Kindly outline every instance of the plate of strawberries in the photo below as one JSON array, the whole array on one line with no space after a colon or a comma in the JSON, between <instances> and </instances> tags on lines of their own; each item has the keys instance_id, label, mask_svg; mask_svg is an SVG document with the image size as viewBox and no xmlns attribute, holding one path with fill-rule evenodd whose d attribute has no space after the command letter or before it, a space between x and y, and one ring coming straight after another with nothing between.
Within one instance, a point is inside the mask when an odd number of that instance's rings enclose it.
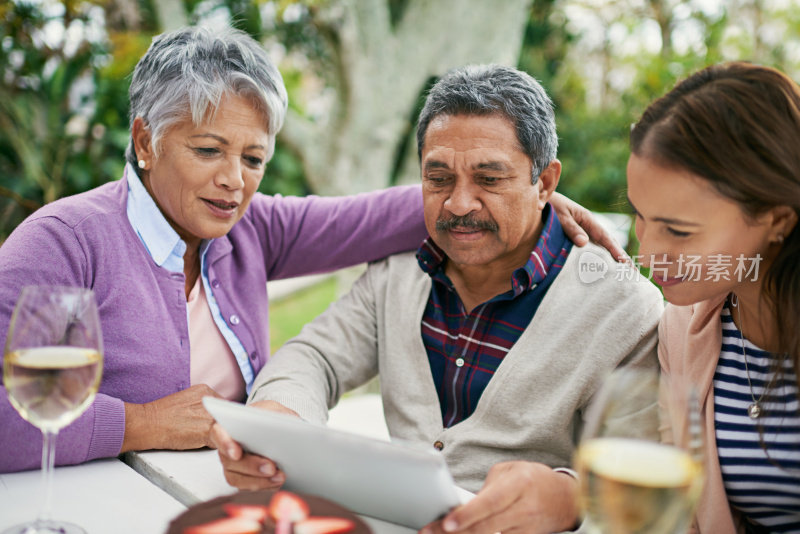
<instances>
[{"instance_id":1,"label":"plate of strawberries","mask_svg":"<svg viewBox=\"0 0 800 534\"><path fill-rule=\"evenodd\" d=\"M189 508L170 523L167 534L370 534L372 530L353 513L331 501L310 495L294 493L285 490L277 491L263 490L259 491L241 491L231 495L216 498Z\"/></svg>"}]
</instances>

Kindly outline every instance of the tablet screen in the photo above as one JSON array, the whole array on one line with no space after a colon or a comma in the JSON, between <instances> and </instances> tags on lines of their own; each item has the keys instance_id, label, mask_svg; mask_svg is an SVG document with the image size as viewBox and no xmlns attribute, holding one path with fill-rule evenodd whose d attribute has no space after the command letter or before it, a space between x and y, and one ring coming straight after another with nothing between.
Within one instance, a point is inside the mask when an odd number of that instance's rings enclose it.
<instances>
[{"instance_id":1,"label":"tablet screen","mask_svg":"<svg viewBox=\"0 0 800 534\"><path fill-rule=\"evenodd\" d=\"M382 441L309 423L292 416L267 411L216 398L207 397L202 400L206 408L222 427L246 450L272 459L286 475L286 489L312 494L329 499L358 513L417 529L441 517L461 502L443 456L431 446Z\"/></svg>"}]
</instances>

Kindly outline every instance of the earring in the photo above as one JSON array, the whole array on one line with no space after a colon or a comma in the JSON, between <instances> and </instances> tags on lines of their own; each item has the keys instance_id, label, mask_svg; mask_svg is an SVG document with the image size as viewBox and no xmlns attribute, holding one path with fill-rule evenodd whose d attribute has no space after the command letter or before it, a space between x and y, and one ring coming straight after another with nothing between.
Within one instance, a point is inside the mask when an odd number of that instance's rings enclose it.
<instances>
[{"instance_id":1,"label":"earring","mask_svg":"<svg viewBox=\"0 0 800 534\"><path fill-rule=\"evenodd\" d=\"M143 159L139 159L141 160L138 160L138 167L141 169L145 169L146 165L146 163Z\"/></svg>"},{"instance_id":2,"label":"earring","mask_svg":"<svg viewBox=\"0 0 800 534\"><path fill-rule=\"evenodd\" d=\"M781 245L784 241L784 235L780 233L777 235L775 240L776 244Z\"/></svg>"}]
</instances>

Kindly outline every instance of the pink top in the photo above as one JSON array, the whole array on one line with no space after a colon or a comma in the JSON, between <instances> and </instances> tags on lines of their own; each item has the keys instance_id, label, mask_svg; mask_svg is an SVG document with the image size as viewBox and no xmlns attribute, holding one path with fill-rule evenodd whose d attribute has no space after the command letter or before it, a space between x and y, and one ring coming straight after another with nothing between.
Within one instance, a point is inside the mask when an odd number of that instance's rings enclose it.
<instances>
[{"instance_id":1,"label":"pink top","mask_svg":"<svg viewBox=\"0 0 800 534\"><path fill-rule=\"evenodd\" d=\"M714 395L712 382L721 350L722 341L721 310L728 295L722 295L687 307L667 304L659 326L659 339L658 354L662 369L662 379L670 389L673 383L678 389L682 383L693 383L697 388L702 404L701 418L704 428L704 464L706 471L706 478L691 534L736 534L745 532L740 516L731 509L723 483L717 450L714 417ZM686 411L685 403L675 402L666 421L662 421L662 439L668 442L672 441L673 433L681 433L681 421ZM672 391L674 399L680 399L676 389Z\"/></svg>"},{"instance_id":2,"label":"pink top","mask_svg":"<svg viewBox=\"0 0 800 534\"><path fill-rule=\"evenodd\" d=\"M245 383L233 353L213 320L202 281L202 277L198 277L191 291L187 302L190 351L190 379L192 385L205 383L227 400L245 401Z\"/></svg>"}]
</instances>

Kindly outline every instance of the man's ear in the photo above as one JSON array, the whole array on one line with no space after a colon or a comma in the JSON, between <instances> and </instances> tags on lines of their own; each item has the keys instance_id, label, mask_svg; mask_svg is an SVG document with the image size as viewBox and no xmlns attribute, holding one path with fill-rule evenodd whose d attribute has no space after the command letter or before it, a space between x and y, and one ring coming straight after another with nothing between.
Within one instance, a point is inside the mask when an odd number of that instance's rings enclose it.
<instances>
[{"instance_id":1,"label":"man's ear","mask_svg":"<svg viewBox=\"0 0 800 534\"><path fill-rule=\"evenodd\" d=\"M539 192L538 209L543 210L546 204L555 191L560 178L561 170L561 162L557 159L553 159L541 173L539 177Z\"/></svg>"},{"instance_id":2,"label":"man's ear","mask_svg":"<svg viewBox=\"0 0 800 534\"><path fill-rule=\"evenodd\" d=\"M133 122L132 127L132 137L137 159L145 162L145 170L151 167L154 157L151 134L142 117L136 117Z\"/></svg>"}]
</instances>

